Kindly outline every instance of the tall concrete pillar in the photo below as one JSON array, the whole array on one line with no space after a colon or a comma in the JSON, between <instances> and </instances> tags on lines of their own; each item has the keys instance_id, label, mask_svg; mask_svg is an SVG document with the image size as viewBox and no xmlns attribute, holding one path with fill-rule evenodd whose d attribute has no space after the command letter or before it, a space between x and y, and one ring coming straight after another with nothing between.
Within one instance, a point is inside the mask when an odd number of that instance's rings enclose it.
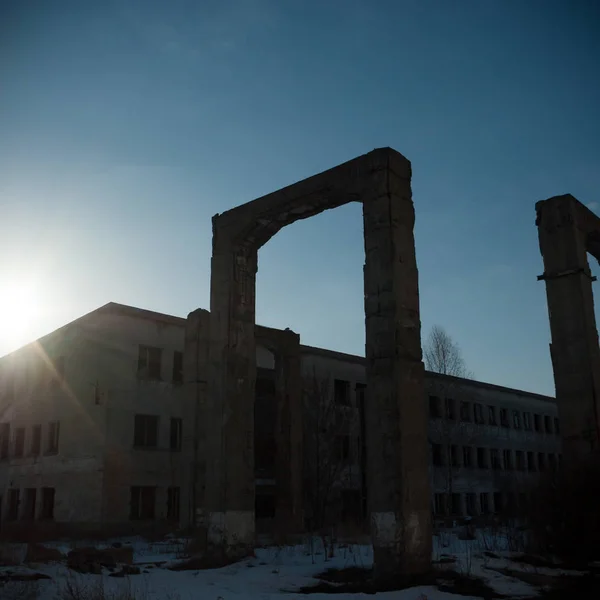
<instances>
[{"instance_id":1,"label":"tall concrete pillar","mask_svg":"<svg viewBox=\"0 0 600 600\"><path fill-rule=\"evenodd\" d=\"M219 236L215 229L212 264L209 366L209 397L210 427L207 431L207 467L205 505L208 533L208 542L226 551L231 558L245 555L254 544L255 530L254 505L255 497L254 448L254 401L256 374L255 315L255 279L257 267L257 254L255 249L230 244L229 238Z\"/></svg>"},{"instance_id":2,"label":"tall concrete pillar","mask_svg":"<svg viewBox=\"0 0 600 600\"><path fill-rule=\"evenodd\" d=\"M551 198L536 204L539 243L544 265L544 274L537 278L545 281L551 333L550 347L565 460L578 460L599 447L600 435L600 355L595 317L592 284L593 279L587 257L588 252L599 258L600 219L570 194Z\"/></svg>"},{"instance_id":3,"label":"tall concrete pillar","mask_svg":"<svg viewBox=\"0 0 600 600\"><path fill-rule=\"evenodd\" d=\"M422 573L430 569L432 548L427 435L427 420L421 343L417 269L413 234L414 214L410 183L410 163L405 159L395 164L402 170L396 173L388 193L363 203L364 233L366 261L364 271L367 377L366 400L366 418L368 481L368 496L376 577L383 578L404 574Z\"/></svg>"}]
</instances>

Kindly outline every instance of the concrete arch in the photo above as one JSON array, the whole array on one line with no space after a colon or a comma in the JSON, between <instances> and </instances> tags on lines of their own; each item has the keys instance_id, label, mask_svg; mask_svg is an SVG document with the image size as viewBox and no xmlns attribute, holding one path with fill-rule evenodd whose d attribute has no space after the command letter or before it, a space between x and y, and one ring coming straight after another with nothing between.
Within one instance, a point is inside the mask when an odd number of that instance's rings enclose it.
<instances>
[{"instance_id":1,"label":"concrete arch","mask_svg":"<svg viewBox=\"0 0 600 600\"><path fill-rule=\"evenodd\" d=\"M213 217L213 251L211 267L211 288L208 407L214 426L206 443L213 461L206 474L203 507L211 540L224 545L230 554L243 553L254 541L253 399L256 371L255 342L255 292L258 250L274 235L289 224L354 201L363 203L365 257L364 276L368 396L366 414L369 475L369 505L376 570L382 576L391 573L417 573L429 570L431 557L431 523L428 472L427 422L420 334L418 279L414 243L414 211L411 192L411 164L405 157L388 147L375 150L329 170Z\"/></svg>"}]
</instances>

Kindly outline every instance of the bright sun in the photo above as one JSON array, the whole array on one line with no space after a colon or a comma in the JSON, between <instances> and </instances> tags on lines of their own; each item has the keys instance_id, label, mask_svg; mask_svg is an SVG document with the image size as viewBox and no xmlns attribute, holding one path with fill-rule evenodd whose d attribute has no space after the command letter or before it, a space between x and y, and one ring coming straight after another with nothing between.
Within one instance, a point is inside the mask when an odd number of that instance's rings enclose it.
<instances>
[{"instance_id":1,"label":"bright sun","mask_svg":"<svg viewBox=\"0 0 600 600\"><path fill-rule=\"evenodd\" d=\"M39 309L38 297L36 293L35 287L32 283L26 282L0 280L0 349L11 350L30 341Z\"/></svg>"}]
</instances>

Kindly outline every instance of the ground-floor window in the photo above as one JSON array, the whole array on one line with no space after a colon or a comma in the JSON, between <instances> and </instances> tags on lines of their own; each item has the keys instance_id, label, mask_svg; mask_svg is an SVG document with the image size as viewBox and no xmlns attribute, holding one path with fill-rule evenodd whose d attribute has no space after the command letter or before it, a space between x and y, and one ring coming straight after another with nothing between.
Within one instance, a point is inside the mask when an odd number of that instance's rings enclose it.
<instances>
[{"instance_id":1,"label":"ground-floor window","mask_svg":"<svg viewBox=\"0 0 600 600\"><path fill-rule=\"evenodd\" d=\"M6 521L13 521L18 519L20 496L20 489L8 489L7 504L7 510Z\"/></svg>"},{"instance_id":2,"label":"ground-floor window","mask_svg":"<svg viewBox=\"0 0 600 600\"><path fill-rule=\"evenodd\" d=\"M167 491L167 518L173 520L178 520L180 516L180 487L169 487Z\"/></svg>"},{"instance_id":3,"label":"ground-floor window","mask_svg":"<svg viewBox=\"0 0 600 600\"><path fill-rule=\"evenodd\" d=\"M52 520L54 517L55 489L50 487L46 487L41 489L41 498L40 519Z\"/></svg>"},{"instance_id":4,"label":"ground-floor window","mask_svg":"<svg viewBox=\"0 0 600 600\"><path fill-rule=\"evenodd\" d=\"M24 491L24 504L22 513L21 518L24 520L35 520L36 502L36 496L37 496L35 488L26 488Z\"/></svg>"},{"instance_id":5,"label":"ground-floor window","mask_svg":"<svg viewBox=\"0 0 600 600\"><path fill-rule=\"evenodd\" d=\"M273 487L269 486L257 486L255 496L255 519L271 519L275 517L276 502L275 491Z\"/></svg>"},{"instance_id":6,"label":"ground-floor window","mask_svg":"<svg viewBox=\"0 0 600 600\"><path fill-rule=\"evenodd\" d=\"M480 514L485 515L489 514L489 493L487 492L483 492L479 494L480 502Z\"/></svg>"},{"instance_id":7,"label":"ground-floor window","mask_svg":"<svg viewBox=\"0 0 600 600\"><path fill-rule=\"evenodd\" d=\"M130 520L151 520L155 518L156 494L156 487L152 486L131 486L130 511Z\"/></svg>"}]
</instances>

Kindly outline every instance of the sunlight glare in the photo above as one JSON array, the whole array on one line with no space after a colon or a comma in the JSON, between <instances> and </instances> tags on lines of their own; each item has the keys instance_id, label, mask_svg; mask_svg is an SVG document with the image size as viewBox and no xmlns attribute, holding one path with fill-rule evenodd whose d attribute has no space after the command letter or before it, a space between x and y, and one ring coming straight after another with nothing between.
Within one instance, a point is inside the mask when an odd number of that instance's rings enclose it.
<instances>
[{"instance_id":1,"label":"sunlight glare","mask_svg":"<svg viewBox=\"0 0 600 600\"><path fill-rule=\"evenodd\" d=\"M1 280L0 285L0 347L14 349L30 341L33 334L34 325L39 312L39 302L35 287L31 282Z\"/></svg>"}]
</instances>

